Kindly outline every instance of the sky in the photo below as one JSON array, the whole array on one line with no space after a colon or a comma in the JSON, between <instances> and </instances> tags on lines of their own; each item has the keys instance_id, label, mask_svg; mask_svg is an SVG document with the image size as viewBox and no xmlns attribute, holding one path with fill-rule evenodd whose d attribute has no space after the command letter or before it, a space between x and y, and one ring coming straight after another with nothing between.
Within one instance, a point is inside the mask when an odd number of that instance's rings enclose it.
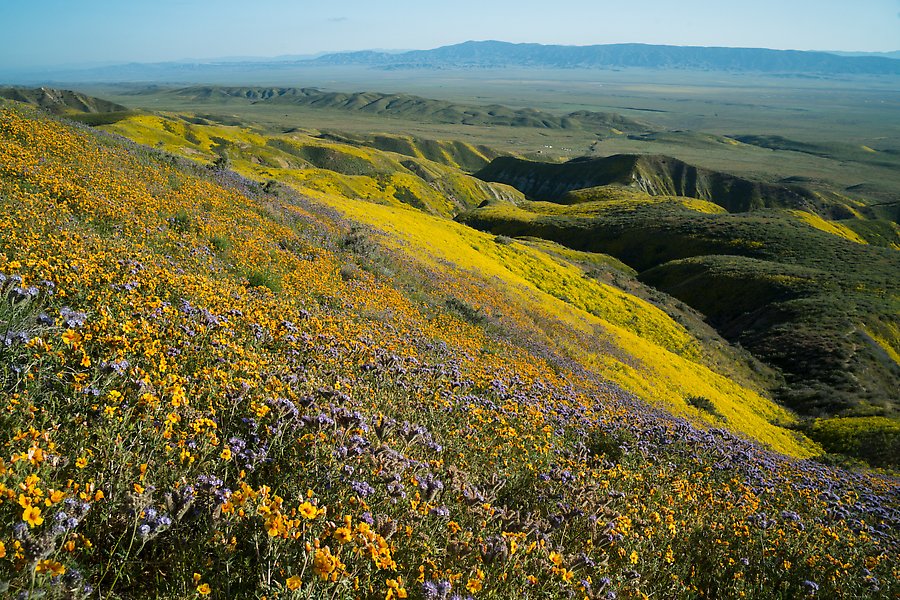
<instances>
[{"instance_id":1,"label":"sky","mask_svg":"<svg viewBox=\"0 0 900 600\"><path fill-rule=\"evenodd\" d=\"M32 67L102 63L151 62L222 57L300 55L323 52L368 49L427 49L474 39L576 45L637 42L660 44L858 51L900 51L900 0L513 0L343 0L339 1L267 0L0 0L0 68L23 69Z\"/></svg>"}]
</instances>

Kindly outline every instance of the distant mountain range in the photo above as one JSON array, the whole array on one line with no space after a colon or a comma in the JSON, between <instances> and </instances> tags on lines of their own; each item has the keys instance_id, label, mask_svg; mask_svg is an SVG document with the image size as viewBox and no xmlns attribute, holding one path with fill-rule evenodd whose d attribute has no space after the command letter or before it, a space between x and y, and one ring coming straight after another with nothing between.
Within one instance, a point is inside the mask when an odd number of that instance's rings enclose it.
<instances>
[{"instance_id":1,"label":"distant mountain range","mask_svg":"<svg viewBox=\"0 0 900 600\"><path fill-rule=\"evenodd\" d=\"M620 69L637 68L766 73L771 74L834 76L853 75L900 75L899 53L868 54L741 48L621 44L582 46L519 44L496 41L470 41L430 50L396 51L364 51L326 54L318 56L285 56L270 58L229 58L153 63L135 63L78 68L68 67L0 71L0 78L20 83L73 82L178 82L243 81L250 75L282 78L298 70L322 67L349 66L379 69L468 69L491 68L596 69Z\"/></svg>"},{"instance_id":2,"label":"distant mountain range","mask_svg":"<svg viewBox=\"0 0 900 600\"><path fill-rule=\"evenodd\" d=\"M369 51L325 55L311 62L321 65L362 65L384 68L489 68L512 67L561 68L639 68L758 72L769 73L860 74L900 74L900 61L882 56L842 56L825 52L739 48L671 46L639 44L623 44L580 46L517 44L495 41L470 42L428 50L391 54Z\"/></svg>"}]
</instances>

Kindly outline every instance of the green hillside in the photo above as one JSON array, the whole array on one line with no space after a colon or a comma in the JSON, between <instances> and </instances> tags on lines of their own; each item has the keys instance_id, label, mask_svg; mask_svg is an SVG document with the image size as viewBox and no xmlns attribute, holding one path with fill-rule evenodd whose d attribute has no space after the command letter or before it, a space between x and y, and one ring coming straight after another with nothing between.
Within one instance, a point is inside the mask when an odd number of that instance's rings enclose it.
<instances>
[{"instance_id":1,"label":"green hillside","mask_svg":"<svg viewBox=\"0 0 900 600\"><path fill-rule=\"evenodd\" d=\"M65 115L76 120L95 125L111 123L133 113L127 107L110 101L86 95L78 92L44 87L38 88L8 87L0 87L0 98L21 102L35 106L57 115Z\"/></svg>"},{"instance_id":2,"label":"green hillside","mask_svg":"<svg viewBox=\"0 0 900 600\"><path fill-rule=\"evenodd\" d=\"M736 206L731 190L707 195L716 203L677 196L647 195L646 189L699 192L699 184L684 190L683 179L647 178L657 186L642 183L644 169L633 167L640 159L622 156L574 163L531 165L523 161L501 158L478 175L516 185L527 194L558 192L558 202L489 203L458 217L459 221L495 234L540 237L576 250L612 255L637 271L639 280L673 296L699 311L726 339L739 344L784 375L784 382L773 391L782 402L808 416L882 415L897 419L899 403L898 320L900 313L898 230L896 222L861 218L831 220L803 210L758 209L731 215L723 211ZM758 206L777 206L786 200L781 188L761 186ZM567 187L596 185L603 176L613 185L566 192ZM809 190L796 193L794 197L823 198ZM667 163L651 156L649 164Z\"/></svg>"}]
</instances>

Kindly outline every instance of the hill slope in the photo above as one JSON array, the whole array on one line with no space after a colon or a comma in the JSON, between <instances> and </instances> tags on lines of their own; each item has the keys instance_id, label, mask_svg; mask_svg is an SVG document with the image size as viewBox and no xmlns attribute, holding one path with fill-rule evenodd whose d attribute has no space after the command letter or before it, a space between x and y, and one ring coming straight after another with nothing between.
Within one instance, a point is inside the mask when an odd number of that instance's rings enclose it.
<instances>
[{"instance_id":1,"label":"hill slope","mask_svg":"<svg viewBox=\"0 0 900 600\"><path fill-rule=\"evenodd\" d=\"M729 418L731 426L787 450L803 452L789 433L771 425L774 421L789 423L791 418L754 393L727 379L743 370L743 382L754 379L751 366L733 367L746 359L730 353L721 339L717 349L697 338L710 336L708 331L691 332L659 309L638 298L586 278L583 268L526 247L502 244L443 219L430 219L424 212L446 217L488 201L523 201L522 195L510 187L483 182L424 160L399 160L392 154L294 134L286 136L265 136L238 128L193 124L179 118L141 115L110 126L109 130L192 158L225 156L233 167L247 176L296 188L379 232L388 246L396 248L419 248L415 262L427 270L460 269L478 279L484 287L501 280L511 293L500 305L480 309L516 328L527 327L527 339L540 339L570 359L592 370L617 365L607 374L631 390L676 412L699 413L684 400L701 387ZM597 345L594 337L604 330L606 353L584 351ZM466 315L472 299L459 300ZM685 322L691 318L676 311L672 313ZM472 298L479 298L483 292L470 291ZM764 387L754 382L750 388Z\"/></svg>"},{"instance_id":2,"label":"hill slope","mask_svg":"<svg viewBox=\"0 0 900 600\"><path fill-rule=\"evenodd\" d=\"M127 107L106 100L93 97L77 92L44 87L38 88L0 87L0 97L37 106L55 114L128 112Z\"/></svg>"},{"instance_id":3,"label":"hill slope","mask_svg":"<svg viewBox=\"0 0 900 600\"><path fill-rule=\"evenodd\" d=\"M0 575L7 591L136 598L192 595L336 597L427 596L433 587L475 593L484 598L563 597L597 591L625 596L734 595L799 596L815 588L831 598L897 591L892 557L899 548L897 480L777 456L718 429L700 429L647 406L536 344L521 346L446 300L447 289L462 291L491 310L502 311L519 292L501 295L454 269L405 270L386 247L377 251L349 222L318 202L282 189L277 195L229 171L213 171L17 107L0 110L0 204L0 266L5 343L0 347L0 379L6 404L0 418L4 454L0 479ZM493 238L426 215L421 235L456 231L483 245ZM420 211L348 201L346 211L381 210L418 219ZM513 245L514 257L537 256Z\"/></svg>"},{"instance_id":4,"label":"hill slope","mask_svg":"<svg viewBox=\"0 0 900 600\"><path fill-rule=\"evenodd\" d=\"M786 383L778 392L781 399L804 414L816 416L865 416L875 414L898 417L900 365L896 358L900 340L897 336L900 294L896 284L900 261L896 247L873 247L856 231L897 230L896 223L861 218L832 221L807 210L758 209L728 215L724 210L772 206L798 198L821 203L822 195L806 190L765 185L742 188L756 191L755 201L738 201L728 193L738 186L724 187L724 193L705 194L710 176L697 170L686 187L684 163L650 157L647 164L680 166L646 175L640 157L616 157L557 165L529 163L505 158L498 159L479 175L517 185L525 193L559 194L559 202L488 203L457 218L464 223L496 234L541 237L580 251L610 254L638 271L639 280L675 296L701 312L729 340L736 341L785 375ZM648 190L691 192L710 200L646 194ZM600 180L612 184L564 193L566 189L597 184ZM874 457L874 461L893 460L886 452Z\"/></svg>"},{"instance_id":5,"label":"hill slope","mask_svg":"<svg viewBox=\"0 0 900 600\"><path fill-rule=\"evenodd\" d=\"M760 207L785 207L810 208L816 201L816 195L799 186L784 186L749 180L729 174L693 166L671 157L646 155L615 155L610 157L577 159L561 164L532 162L511 157L498 158L475 175L481 179L511 185L533 199L556 201L563 200L570 191L609 185L629 186L654 196L678 196L691 197L714 202L730 212L743 212Z\"/></svg>"}]
</instances>

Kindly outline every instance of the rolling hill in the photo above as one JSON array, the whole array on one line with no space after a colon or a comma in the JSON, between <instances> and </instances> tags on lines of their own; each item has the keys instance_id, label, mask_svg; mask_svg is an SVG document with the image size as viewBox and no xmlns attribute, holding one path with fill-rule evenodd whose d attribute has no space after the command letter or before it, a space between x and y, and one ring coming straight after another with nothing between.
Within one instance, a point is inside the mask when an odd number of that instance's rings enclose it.
<instances>
[{"instance_id":1,"label":"rolling hill","mask_svg":"<svg viewBox=\"0 0 900 600\"><path fill-rule=\"evenodd\" d=\"M815 194L800 186L785 186L750 180L725 173L693 166L671 157L646 155L616 155L608 157L574 159L563 164L533 162L511 157L498 158L475 175L481 179L512 185L534 200L564 201L570 191L610 185L629 186L653 196L682 196L711 201L731 212L745 212L754 208L771 207L789 207L809 209L819 202ZM569 196L574 201L578 196Z\"/></svg>"},{"instance_id":2,"label":"rolling hill","mask_svg":"<svg viewBox=\"0 0 900 600\"><path fill-rule=\"evenodd\" d=\"M127 107L105 100L85 95L74 91L57 89L45 87L37 88L7 87L0 87L0 97L36 106L55 114L94 113L103 113L124 112L129 111Z\"/></svg>"},{"instance_id":3,"label":"rolling hill","mask_svg":"<svg viewBox=\"0 0 900 600\"><path fill-rule=\"evenodd\" d=\"M648 130L648 125L613 113L579 111L561 116L532 109L514 109L500 105L480 106L460 104L404 94L387 94L371 92L346 93L328 92L313 88L271 88L208 86L199 86L174 90L170 93L179 99L201 102L240 102L281 104L347 111L354 111L409 120L452 124L521 127L549 129L580 129L617 130L633 132Z\"/></svg>"}]
</instances>

